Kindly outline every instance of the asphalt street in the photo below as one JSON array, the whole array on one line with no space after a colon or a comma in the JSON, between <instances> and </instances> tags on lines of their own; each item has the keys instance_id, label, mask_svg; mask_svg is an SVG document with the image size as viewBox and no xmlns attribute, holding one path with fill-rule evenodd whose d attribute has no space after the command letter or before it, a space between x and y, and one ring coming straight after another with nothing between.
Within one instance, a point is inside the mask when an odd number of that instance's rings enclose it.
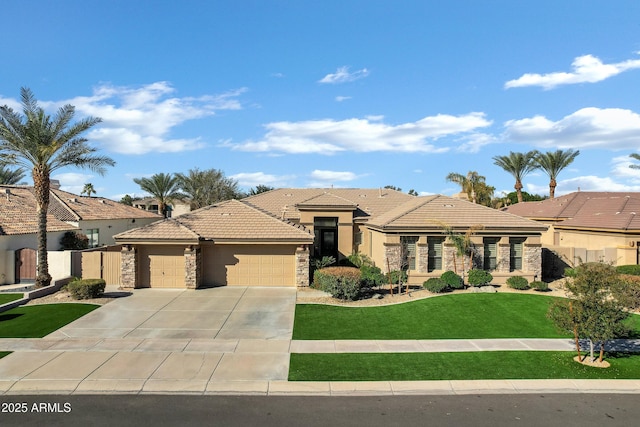
<instances>
[{"instance_id":1,"label":"asphalt street","mask_svg":"<svg viewBox=\"0 0 640 427\"><path fill-rule=\"evenodd\" d=\"M327 397L219 396L169 395L13 395L0 396L0 426L139 426L143 425L164 426L332 426L406 426L413 425L477 427L490 426L627 426L639 425L640 407L637 394L541 394L522 395L485 394L454 396L391 396Z\"/></svg>"}]
</instances>

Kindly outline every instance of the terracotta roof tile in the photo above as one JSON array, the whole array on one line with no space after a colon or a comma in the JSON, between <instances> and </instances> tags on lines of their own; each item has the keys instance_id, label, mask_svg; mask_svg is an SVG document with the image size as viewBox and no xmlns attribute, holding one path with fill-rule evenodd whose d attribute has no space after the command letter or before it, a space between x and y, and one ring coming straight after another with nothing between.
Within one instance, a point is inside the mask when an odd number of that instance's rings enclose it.
<instances>
[{"instance_id":1,"label":"terracotta roof tile","mask_svg":"<svg viewBox=\"0 0 640 427\"><path fill-rule=\"evenodd\" d=\"M65 220L69 221L86 220L119 219L148 218L153 218L162 219L160 215L120 203L112 200L100 197L86 197L80 196L60 190L52 190L52 206L56 215L62 219L66 215Z\"/></svg>"},{"instance_id":2,"label":"terracotta roof tile","mask_svg":"<svg viewBox=\"0 0 640 427\"><path fill-rule=\"evenodd\" d=\"M36 210L36 201L30 187L16 186L0 186L0 235L13 235L37 233L38 229L38 220ZM47 231L51 232L60 231L75 230L75 227L60 220L53 215L50 208L47 217Z\"/></svg>"}]
</instances>

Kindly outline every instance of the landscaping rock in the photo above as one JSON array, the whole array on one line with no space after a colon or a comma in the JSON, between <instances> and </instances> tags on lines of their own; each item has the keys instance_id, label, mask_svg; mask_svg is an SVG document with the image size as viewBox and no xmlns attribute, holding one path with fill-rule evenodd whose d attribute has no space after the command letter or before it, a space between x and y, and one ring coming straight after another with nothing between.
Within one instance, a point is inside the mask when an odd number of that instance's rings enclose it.
<instances>
[{"instance_id":1,"label":"landscaping rock","mask_svg":"<svg viewBox=\"0 0 640 427\"><path fill-rule=\"evenodd\" d=\"M480 292L487 293L495 293L498 291L492 286L483 286L481 287L480 288Z\"/></svg>"}]
</instances>

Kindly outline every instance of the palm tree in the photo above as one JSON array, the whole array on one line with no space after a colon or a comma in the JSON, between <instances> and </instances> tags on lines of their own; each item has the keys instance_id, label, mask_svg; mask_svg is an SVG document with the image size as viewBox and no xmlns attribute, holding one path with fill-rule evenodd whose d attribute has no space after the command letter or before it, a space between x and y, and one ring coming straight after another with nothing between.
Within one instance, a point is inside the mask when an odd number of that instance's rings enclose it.
<instances>
[{"instance_id":1,"label":"palm tree","mask_svg":"<svg viewBox=\"0 0 640 427\"><path fill-rule=\"evenodd\" d=\"M158 201L159 209L159 213L166 217L168 212L167 206L176 199L181 199L186 196L179 191L180 186L178 178L172 174L159 173L154 175L149 178L145 177L141 178L134 178L134 182L139 185L142 190L150 194Z\"/></svg>"},{"instance_id":2,"label":"palm tree","mask_svg":"<svg viewBox=\"0 0 640 427\"><path fill-rule=\"evenodd\" d=\"M21 99L23 114L18 113L8 106L0 106L0 164L10 164L19 165L31 170L33 180L38 220L38 259L36 283L38 287L48 286L52 280L48 270L47 241L47 217L50 193L50 176L53 171L69 166L87 168L101 175L105 173L105 166L112 166L116 163L109 157L95 155L96 149L87 144L88 140L81 135L92 127L100 122L100 118L88 117L72 124L75 113L75 107L71 105L62 106L52 118L38 104L31 90L23 87L21 91Z\"/></svg>"},{"instance_id":3,"label":"palm tree","mask_svg":"<svg viewBox=\"0 0 640 427\"><path fill-rule=\"evenodd\" d=\"M512 175L515 179L515 183L514 187L517 193L518 203L523 202L522 191L523 186L522 181L527 174L539 167L534 160L538 152L535 150L525 153L511 152L508 156L493 156L494 164L499 166Z\"/></svg>"},{"instance_id":4,"label":"palm tree","mask_svg":"<svg viewBox=\"0 0 640 427\"><path fill-rule=\"evenodd\" d=\"M478 196L482 194L484 200L487 196L490 200L492 196L494 188L486 185L486 178L478 173L477 171L469 171L466 176L458 173L453 172L448 174L445 179L450 182L456 183L461 186L461 191L467 194L470 200L471 200L475 203L477 202Z\"/></svg>"},{"instance_id":5,"label":"palm tree","mask_svg":"<svg viewBox=\"0 0 640 427\"><path fill-rule=\"evenodd\" d=\"M93 186L92 183L86 183L83 188L82 192L79 194L85 194L89 197L91 197L92 194L96 194L96 191Z\"/></svg>"},{"instance_id":6,"label":"palm tree","mask_svg":"<svg viewBox=\"0 0 640 427\"><path fill-rule=\"evenodd\" d=\"M226 177L222 171L216 169L200 170L198 168L189 170L188 174L176 174L180 188L191 200L191 209L198 209L222 201L232 199L236 199L244 197L239 188L238 182L231 178Z\"/></svg>"},{"instance_id":7,"label":"palm tree","mask_svg":"<svg viewBox=\"0 0 640 427\"><path fill-rule=\"evenodd\" d=\"M576 157L580 154L579 150L567 149L569 150L557 150L554 152L538 153L535 158L535 162L540 169L544 170L550 179L549 188L549 195L550 199L554 198L557 182L556 180L559 173L573 162Z\"/></svg>"},{"instance_id":8,"label":"palm tree","mask_svg":"<svg viewBox=\"0 0 640 427\"><path fill-rule=\"evenodd\" d=\"M633 153L629 155L629 156L637 160L640 160L640 154L634 153ZM633 169L640 169L640 165L634 164L632 164L628 166Z\"/></svg>"},{"instance_id":9,"label":"palm tree","mask_svg":"<svg viewBox=\"0 0 640 427\"><path fill-rule=\"evenodd\" d=\"M441 227L444 233L455 248L456 250L453 254L454 271L457 275L457 262L456 255L462 258L462 277L464 281L465 272L464 263L464 257L468 255L469 261L469 270L473 269L474 254L476 253L475 246L472 241L471 237L475 232L484 228L484 226L480 224L473 225L468 228L464 234L461 233L454 230L452 226L440 221L436 221Z\"/></svg>"},{"instance_id":10,"label":"palm tree","mask_svg":"<svg viewBox=\"0 0 640 427\"><path fill-rule=\"evenodd\" d=\"M25 174L25 169L21 168L16 169L12 170L4 166L0 166L0 185L13 185L17 184L24 178Z\"/></svg>"}]
</instances>

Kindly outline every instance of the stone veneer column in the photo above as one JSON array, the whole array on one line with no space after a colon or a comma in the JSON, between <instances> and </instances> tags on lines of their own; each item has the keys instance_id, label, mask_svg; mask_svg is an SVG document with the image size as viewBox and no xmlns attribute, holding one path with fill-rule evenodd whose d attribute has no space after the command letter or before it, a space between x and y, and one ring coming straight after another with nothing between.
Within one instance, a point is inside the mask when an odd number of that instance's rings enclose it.
<instances>
[{"instance_id":1,"label":"stone veneer column","mask_svg":"<svg viewBox=\"0 0 640 427\"><path fill-rule=\"evenodd\" d=\"M425 243L418 243L416 246L417 255L416 253L416 268L419 273L428 273L428 245Z\"/></svg>"},{"instance_id":2,"label":"stone veneer column","mask_svg":"<svg viewBox=\"0 0 640 427\"><path fill-rule=\"evenodd\" d=\"M135 248L129 245L124 245L121 251L121 288L136 288L137 265L136 260L136 252Z\"/></svg>"},{"instance_id":3,"label":"stone veneer column","mask_svg":"<svg viewBox=\"0 0 640 427\"><path fill-rule=\"evenodd\" d=\"M302 245L297 247L295 255L296 270L295 275L296 285L303 287L308 287L310 283L310 277L309 279L310 269L310 257L308 245Z\"/></svg>"},{"instance_id":4,"label":"stone veneer column","mask_svg":"<svg viewBox=\"0 0 640 427\"><path fill-rule=\"evenodd\" d=\"M509 243L500 243L499 241L497 250L498 250L496 262L497 262L496 271L499 272L506 273L510 272L510 247Z\"/></svg>"},{"instance_id":5,"label":"stone veneer column","mask_svg":"<svg viewBox=\"0 0 640 427\"><path fill-rule=\"evenodd\" d=\"M402 258L401 260L402 250L400 243L384 243L385 253L385 266L381 269L384 270L387 266L392 271L396 270L400 270L402 266Z\"/></svg>"},{"instance_id":6,"label":"stone veneer column","mask_svg":"<svg viewBox=\"0 0 640 427\"><path fill-rule=\"evenodd\" d=\"M532 273L537 276L537 280L542 280L542 248L541 244L524 244L523 251L523 265L524 271Z\"/></svg>"},{"instance_id":7,"label":"stone veneer column","mask_svg":"<svg viewBox=\"0 0 640 427\"><path fill-rule=\"evenodd\" d=\"M201 278L201 253L200 248L191 246L185 248L184 254L185 268L185 284L187 289L196 289L200 286Z\"/></svg>"}]
</instances>

